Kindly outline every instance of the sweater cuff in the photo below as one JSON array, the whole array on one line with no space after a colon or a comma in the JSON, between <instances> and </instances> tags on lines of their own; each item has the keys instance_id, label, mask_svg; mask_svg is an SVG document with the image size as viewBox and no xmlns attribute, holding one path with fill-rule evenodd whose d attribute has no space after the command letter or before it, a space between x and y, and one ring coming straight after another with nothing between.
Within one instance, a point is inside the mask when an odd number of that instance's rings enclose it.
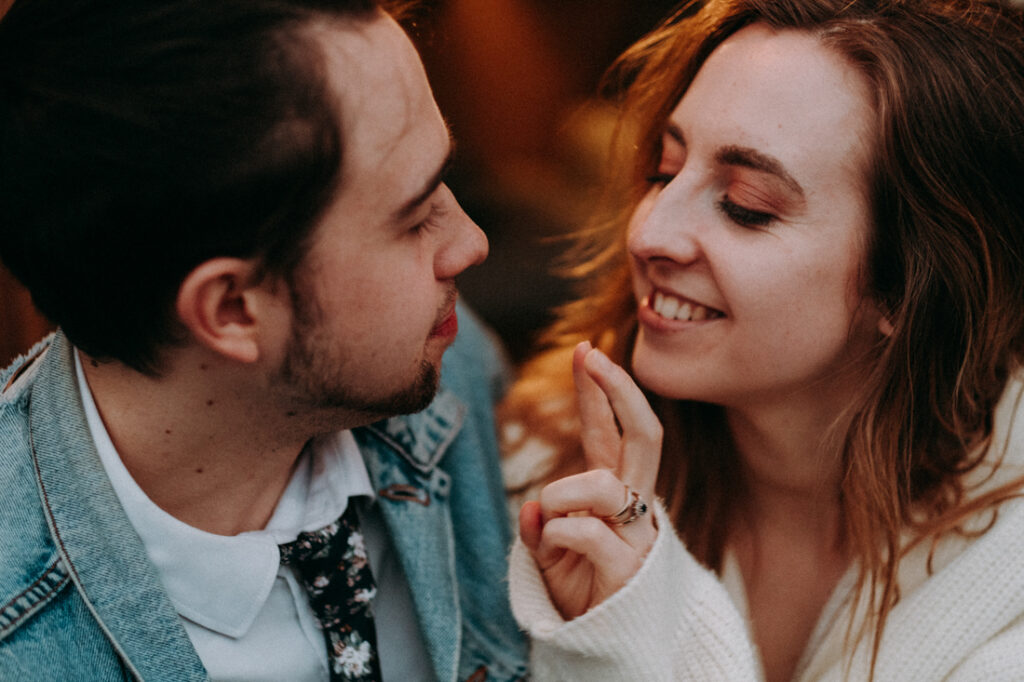
<instances>
[{"instance_id":1,"label":"sweater cuff","mask_svg":"<svg viewBox=\"0 0 1024 682\"><path fill-rule=\"evenodd\" d=\"M752 648L744 621L716 576L698 563L673 532L673 524L659 501L652 505L660 531L640 570L616 593L581 616L566 622L550 600L544 580L527 549L518 539L511 555L510 589L514 617L533 639L534 656L578 666L591 670L599 669L613 676L598 675L600 679L615 679L613 670L629 671L628 679L644 679L634 674L646 671L650 679L666 679L681 666L711 674L728 674L730 679L756 679Z\"/></svg>"}]
</instances>

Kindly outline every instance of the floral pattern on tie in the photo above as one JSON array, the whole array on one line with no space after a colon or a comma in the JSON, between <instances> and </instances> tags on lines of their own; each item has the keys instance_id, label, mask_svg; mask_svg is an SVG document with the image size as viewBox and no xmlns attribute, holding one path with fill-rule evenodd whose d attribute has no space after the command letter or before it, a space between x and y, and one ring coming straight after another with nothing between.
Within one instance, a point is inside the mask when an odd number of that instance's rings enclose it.
<instances>
[{"instance_id":1,"label":"floral pattern on tie","mask_svg":"<svg viewBox=\"0 0 1024 682\"><path fill-rule=\"evenodd\" d=\"M371 673L371 665L374 654L372 645L362 639L358 633L352 632L342 637L334 633L329 634L332 643L330 655L333 673L343 675L347 679L358 679Z\"/></svg>"},{"instance_id":2,"label":"floral pattern on tie","mask_svg":"<svg viewBox=\"0 0 1024 682\"><path fill-rule=\"evenodd\" d=\"M358 529L358 521L354 506L350 505L338 521L316 531L302 533L295 541L280 546L282 564L294 567L302 579L319 627L324 633L331 673L332 682L344 680L380 680L376 648L376 638L371 609L372 600L376 594L376 587L371 574L362 533Z\"/></svg>"}]
</instances>

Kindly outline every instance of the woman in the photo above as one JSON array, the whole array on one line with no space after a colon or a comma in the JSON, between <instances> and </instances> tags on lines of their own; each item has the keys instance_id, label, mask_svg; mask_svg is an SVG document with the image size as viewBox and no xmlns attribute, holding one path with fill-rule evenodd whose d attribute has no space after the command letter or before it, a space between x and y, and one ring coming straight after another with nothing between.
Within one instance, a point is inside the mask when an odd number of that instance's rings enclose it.
<instances>
[{"instance_id":1,"label":"woman","mask_svg":"<svg viewBox=\"0 0 1024 682\"><path fill-rule=\"evenodd\" d=\"M589 294L566 308L545 352L525 367L504 408L512 465L542 455L550 465L525 483L544 488L520 512L521 543L513 554L512 595L516 616L532 636L537 679L636 680L713 679L1021 679L1024 666L1024 428L1013 429L1023 385L1018 372L1024 346L1024 23L1019 12L972 0L710 0L700 11L683 10L624 56L626 129L636 129L631 198L623 218L590 235Z\"/></svg>"}]
</instances>

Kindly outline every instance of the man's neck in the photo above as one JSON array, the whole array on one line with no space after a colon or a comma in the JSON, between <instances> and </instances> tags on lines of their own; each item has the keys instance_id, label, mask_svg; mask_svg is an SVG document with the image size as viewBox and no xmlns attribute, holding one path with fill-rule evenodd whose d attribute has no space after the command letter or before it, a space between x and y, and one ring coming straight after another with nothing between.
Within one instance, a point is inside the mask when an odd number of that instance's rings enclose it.
<instances>
[{"instance_id":1,"label":"man's neck","mask_svg":"<svg viewBox=\"0 0 1024 682\"><path fill-rule=\"evenodd\" d=\"M232 535L265 527L293 473L304 444L313 434L283 408L274 405L248 369L219 363L212 358L180 357L157 378L145 376L118 363L97 363L80 353L83 370L98 411L118 455L137 484L157 506L186 524L214 534Z\"/></svg>"}]
</instances>

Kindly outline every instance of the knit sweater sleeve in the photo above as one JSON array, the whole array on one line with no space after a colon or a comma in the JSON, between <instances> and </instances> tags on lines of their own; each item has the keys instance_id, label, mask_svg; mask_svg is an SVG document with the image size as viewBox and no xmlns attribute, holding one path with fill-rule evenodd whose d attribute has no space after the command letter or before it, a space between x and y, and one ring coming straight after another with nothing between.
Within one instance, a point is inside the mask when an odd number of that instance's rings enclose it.
<instances>
[{"instance_id":1,"label":"knit sweater sleeve","mask_svg":"<svg viewBox=\"0 0 1024 682\"><path fill-rule=\"evenodd\" d=\"M1024 666L1024 619L1019 619L1015 624L972 653L958 665L948 678L952 682L1014 682L1020 680Z\"/></svg>"},{"instance_id":2,"label":"knit sweater sleeve","mask_svg":"<svg viewBox=\"0 0 1024 682\"><path fill-rule=\"evenodd\" d=\"M757 680L759 675L754 652L745 623L718 578L699 564L672 531L672 525L661 505L654 505L660 530L656 541L639 572L616 594L576 619L565 621L551 602L538 568L521 541L516 543L511 556L510 590L514 615L532 639L531 670L535 680L586 680L590 682L608 682L728 679L734 681Z\"/></svg>"}]
</instances>

